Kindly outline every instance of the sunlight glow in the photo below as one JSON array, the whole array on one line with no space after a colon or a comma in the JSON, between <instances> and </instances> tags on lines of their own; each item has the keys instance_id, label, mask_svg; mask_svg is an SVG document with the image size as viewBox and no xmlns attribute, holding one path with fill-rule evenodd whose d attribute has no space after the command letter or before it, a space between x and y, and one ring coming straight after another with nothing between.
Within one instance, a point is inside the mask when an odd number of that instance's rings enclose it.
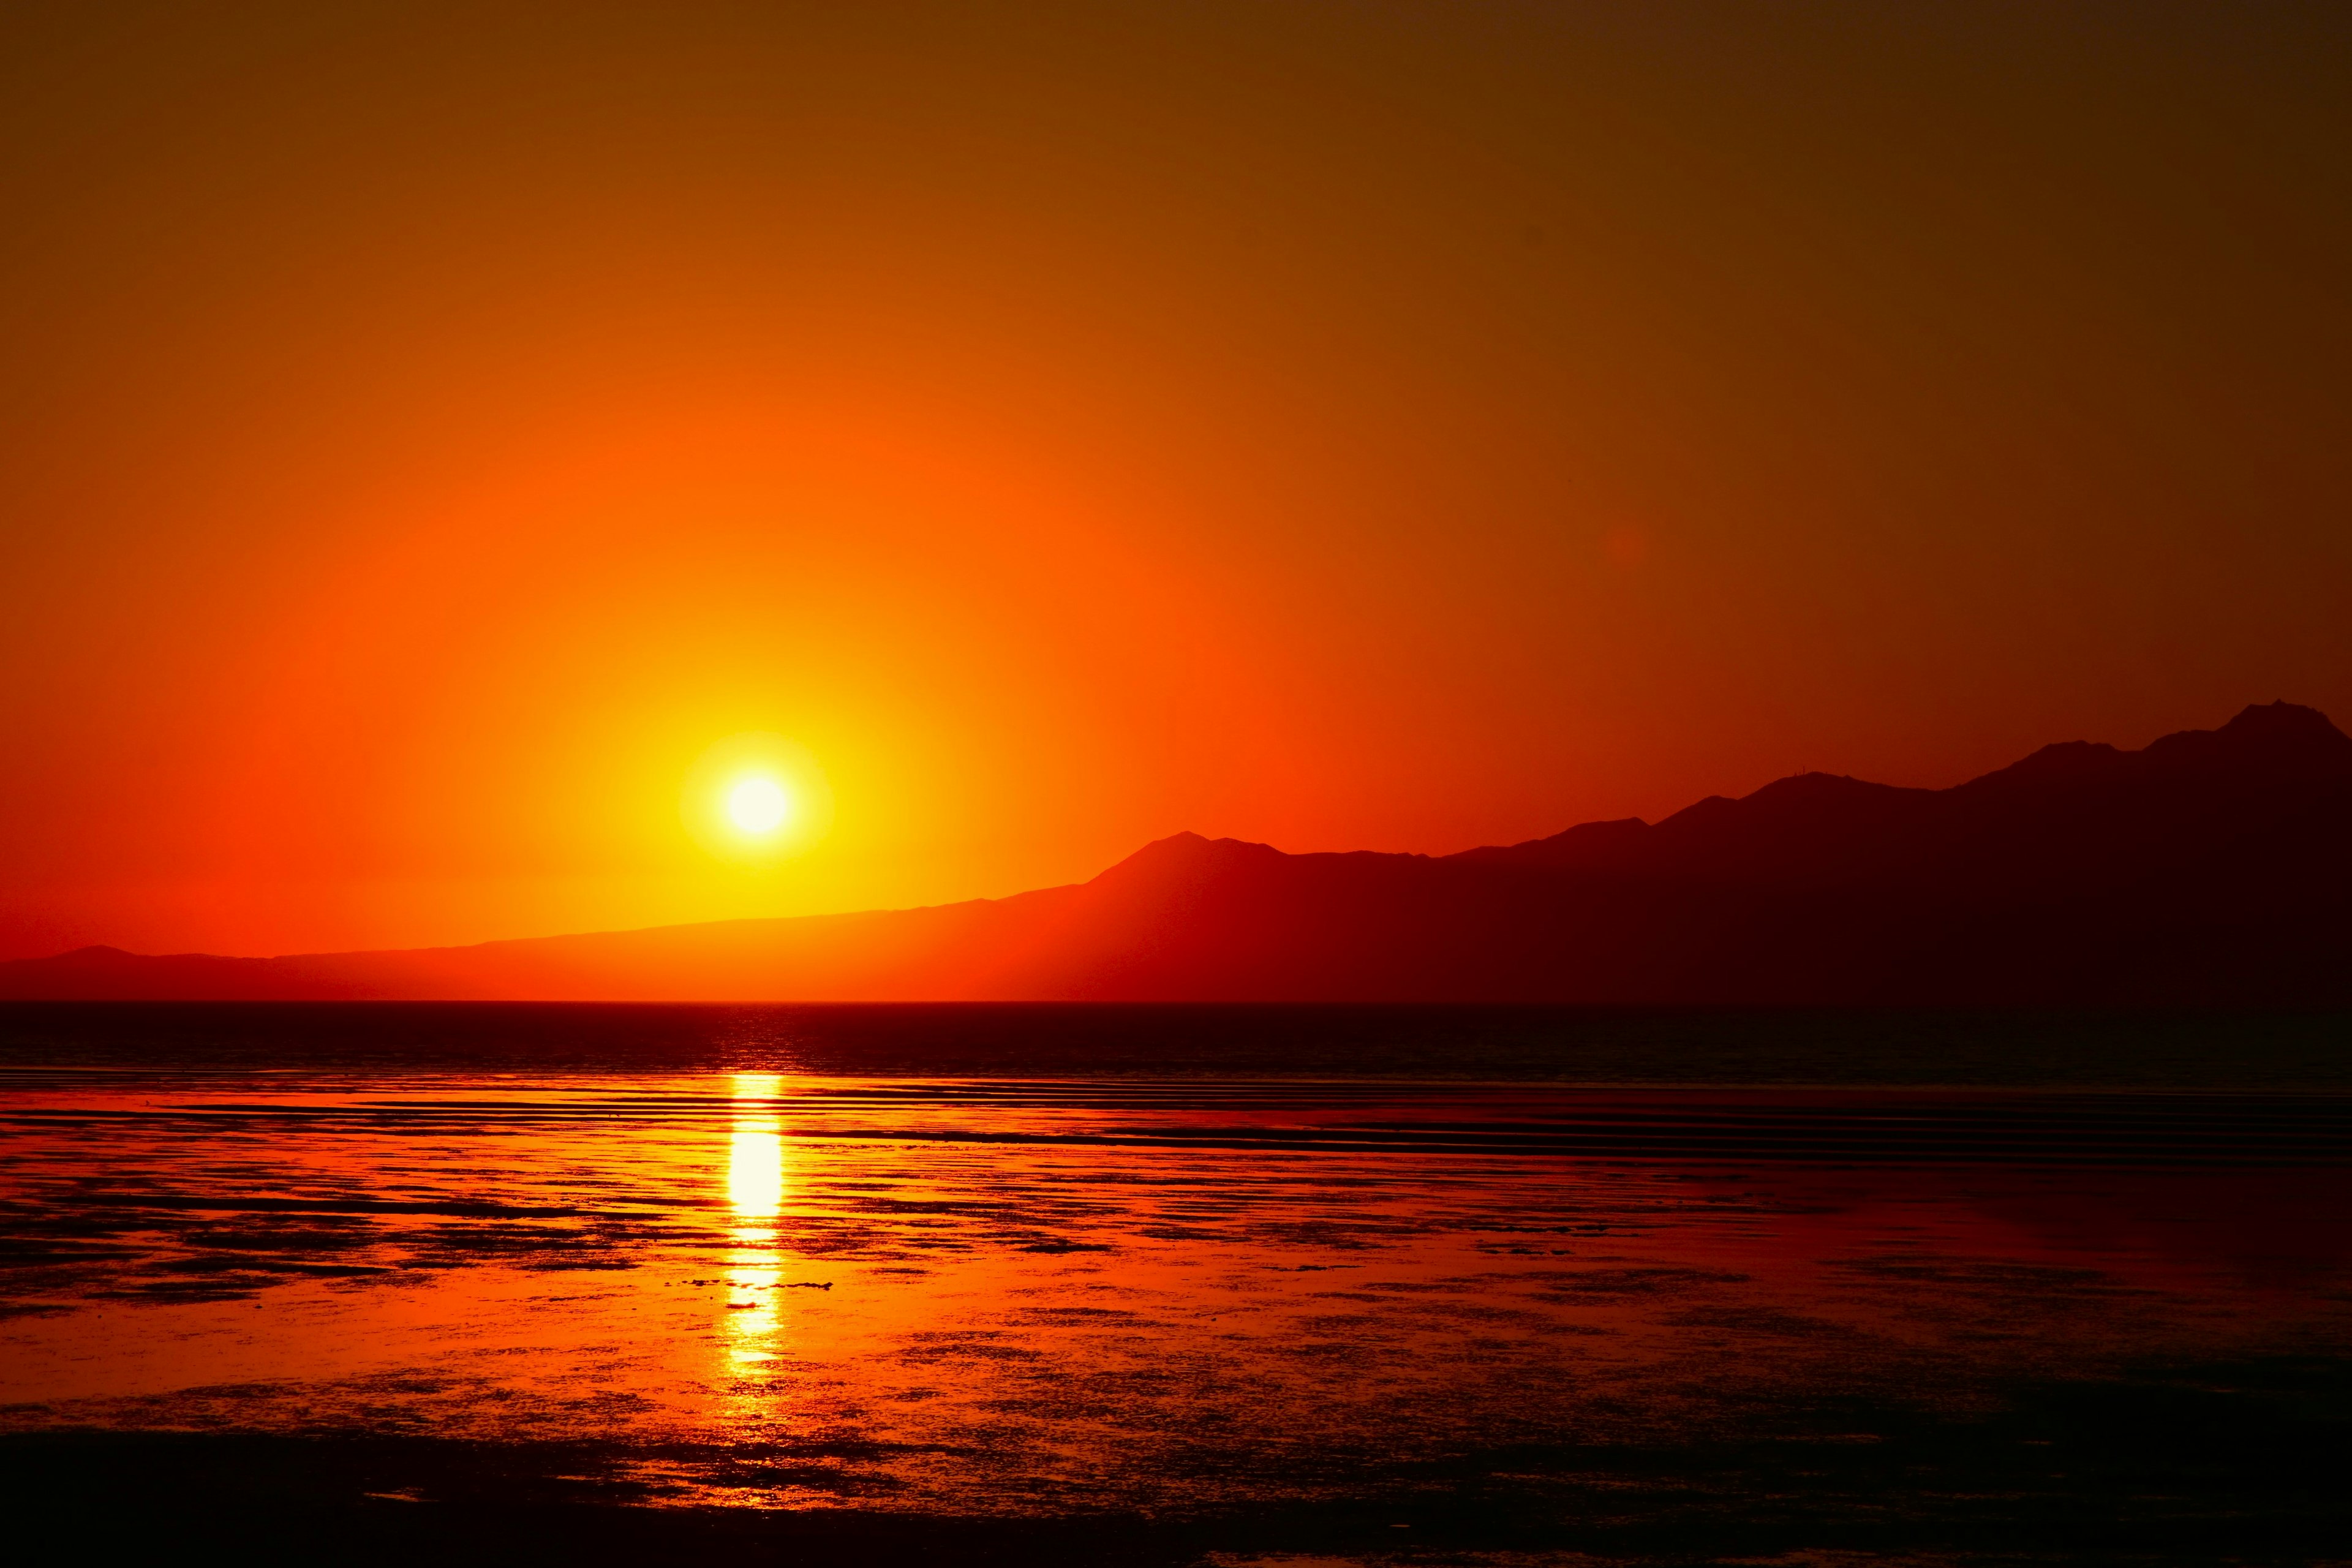
<instances>
[{"instance_id":1,"label":"sunlight glow","mask_svg":"<svg viewBox=\"0 0 2352 1568\"><path fill-rule=\"evenodd\" d=\"M779 1074L732 1074L730 1088L733 1112L728 1173L728 1199L738 1225L731 1233L737 1247L729 1258L726 1319L730 1360L740 1373L752 1373L776 1359L771 1342L779 1322L778 1305L782 1277L774 1226L782 1206L785 1181L782 1125L774 1104L783 1087Z\"/></svg>"},{"instance_id":2,"label":"sunlight glow","mask_svg":"<svg viewBox=\"0 0 2352 1568\"><path fill-rule=\"evenodd\" d=\"M734 1074L731 1094L737 1107L731 1133L728 1181L729 1202L740 1220L773 1219L781 1210L784 1185L783 1155L781 1128L772 1103L782 1084L778 1076L764 1074Z\"/></svg>"},{"instance_id":3,"label":"sunlight glow","mask_svg":"<svg viewBox=\"0 0 2352 1568\"><path fill-rule=\"evenodd\" d=\"M689 836L715 858L745 873L766 874L824 842L832 827L835 807L833 793L824 770L806 748L779 733L747 730L709 745L681 778L680 820Z\"/></svg>"},{"instance_id":4,"label":"sunlight glow","mask_svg":"<svg viewBox=\"0 0 2352 1568\"><path fill-rule=\"evenodd\" d=\"M790 812L790 800L782 786L772 779L757 776L737 782L728 795L728 817L740 831L761 835L772 833L782 824Z\"/></svg>"},{"instance_id":5,"label":"sunlight glow","mask_svg":"<svg viewBox=\"0 0 2352 1568\"><path fill-rule=\"evenodd\" d=\"M743 1219L773 1218L781 1207L783 1190L782 1140L776 1131L740 1129L732 1133L729 1178L730 1203L737 1217Z\"/></svg>"}]
</instances>

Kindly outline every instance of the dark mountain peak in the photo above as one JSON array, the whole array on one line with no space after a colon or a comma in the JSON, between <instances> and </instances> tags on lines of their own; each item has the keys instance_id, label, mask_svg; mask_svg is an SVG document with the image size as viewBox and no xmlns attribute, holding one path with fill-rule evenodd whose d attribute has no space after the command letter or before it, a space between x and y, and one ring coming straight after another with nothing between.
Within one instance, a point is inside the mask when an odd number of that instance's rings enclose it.
<instances>
[{"instance_id":1,"label":"dark mountain peak","mask_svg":"<svg viewBox=\"0 0 2352 1568\"><path fill-rule=\"evenodd\" d=\"M1834 774L1814 770L1784 776L1769 784L1751 793L1748 799L1769 795L1810 794L1820 795L1850 792L1856 788L1874 790L1896 787L1873 784L1856 779L1850 775Z\"/></svg>"},{"instance_id":2,"label":"dark mountain peak","mask_svg":"<svg viewBox=\"0 0 2352 1568\"><path fill-rule=\"evenodd\" d=\"M2296 735L2319 743L2339 746L2352 745L2352 737L2347 737L2319 710L2278 700L2269 704L2250 704L2221 729L2220 734L2237 736L2265 735Z\"/></svg>"},{"instance_id":3,"label":"dark mountain peak","mask_svg":"<svg viewBox=\"0 0 2352 1568\"><path fill-rule=\"evenodd\" d=\"M1816 771L1795 774L1771 782L1741 799L1739 805L1843 805L1863 800L1883 800L1894 796L1923 794L1927 792L1855 779L1849 775L1832 774Z\"/></svg>"},{"instance_id":4,"label":"dark mountain peak","mask_svg":"<svg viewBox=\"0 0 2352 1568\"><path fill-rule=\"evenodd\" d=\"M1987 794L2041 791L2085 784L2113 777L2136 753L2124 752L2108 743L2076 741L2046 745L2016 763L1956 786L1956 793Z\"/></svg>"},{"instance_id":5,"label":"dark mountain peak","mask_svg":"<svg viewBox=\"0 0 2352 1568\"><path fill-rule=\"evenodd\" d=\"M1281 852L1266 845L1229 838L1210 839L1189 830L1150 843L1091 879L1096 884L1130 880L1139 878L1192 877L1238 866L1267 863L1284 858Z\"/></svg>"},{"instance_id":6,"label":"dark mountain peak","mask_svg":"<svg viewBox=\"0 0 2352 1568\"><path fill-rule=\"evenodd\" d=\"M1123 863L1131 863L1150 857L1171 858L1226 858L1237 856L1259 857L1281 853L1268 845L1228 837L1211 838L1188 830L1147 844Z\"/></svg>"},{"instance_id":7,"label":"dark mountain peak","mask_svg":"<svg viewBox=\"0 0 2352 1568\"><path fill-rule=\"evenodd\" d=\"M2168 771L2199 772L2252 770L2296 774L2352 774L2352 742L2316 709L2281 701L2248 707L2218 731L2183 731L2158 739L2141 753L2147 763Z\"/></svg>"}]
</instances>

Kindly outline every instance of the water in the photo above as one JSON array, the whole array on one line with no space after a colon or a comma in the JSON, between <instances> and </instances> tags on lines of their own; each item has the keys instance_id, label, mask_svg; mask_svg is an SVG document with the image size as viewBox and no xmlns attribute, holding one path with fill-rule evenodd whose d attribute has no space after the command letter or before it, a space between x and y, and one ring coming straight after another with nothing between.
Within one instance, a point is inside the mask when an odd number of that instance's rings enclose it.
<instances>
[{"instance_id":1,"label":"water","mask_svg":"<svg viewBox=\"0 0 2352 1568\"><path fill-rule=\"evenodd\" d=\"M1181 1562L1767 1558L1810 1552L2294 1555L2352 1539L2336 1486L2352 1326L2352 1114L2333 1020L1596 1015L1271 1009L41 1009L7 1015L0 1153L0 1444L31 1503L121 1489L214 1527L480 1532L520 1518L597 1542L662 1529L879 1553Z\"/></svg>"}]
</instances>

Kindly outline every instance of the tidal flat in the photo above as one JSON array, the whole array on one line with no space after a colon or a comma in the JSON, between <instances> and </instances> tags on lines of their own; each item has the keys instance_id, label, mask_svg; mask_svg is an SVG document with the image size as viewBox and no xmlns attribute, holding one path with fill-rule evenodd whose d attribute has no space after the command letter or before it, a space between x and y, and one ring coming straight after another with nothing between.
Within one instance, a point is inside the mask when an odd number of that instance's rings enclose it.
<instances>
[{"instance_id":1,"label":"tidal flat","mask_svg":"<svg viewBox=\"0 0 2352 1568\"><path fill-rule=\"evenodd\" d=\"M2339 1018L1577 1014L1528 1009L50 1007L0 1014L0 1453L18 1531L95 1547L132 1539L396 1554L625 1556L703 1549L804 1560L1159 1563L2309 1560L2352 1543L2339 1468L2352 1410L2352 1106Z\"/></svg>"}]
</instances>

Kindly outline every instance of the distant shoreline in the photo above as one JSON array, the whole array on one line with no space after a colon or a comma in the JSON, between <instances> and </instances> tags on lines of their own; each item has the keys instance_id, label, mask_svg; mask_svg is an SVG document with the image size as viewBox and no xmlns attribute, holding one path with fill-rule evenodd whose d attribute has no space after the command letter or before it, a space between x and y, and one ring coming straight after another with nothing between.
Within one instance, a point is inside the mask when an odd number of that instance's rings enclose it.
<instances>
[{"instance_id":1,"label":"distant shoreline","mask_svg":"<svg viewBox=\"0 0 2352 1568\"><path fill-rule=\"evenodd\" d=\"M754 1071L857 1077L1411 1079L1625 1088L1803 1088L2325 1092L2352 1090L2352 1009L1742 1008L1465 1005L1030 1003L793 1004L0 1002L0 1074L44 1068L512 1071L521 1072Z\"/></svg>"}]
</instances>

